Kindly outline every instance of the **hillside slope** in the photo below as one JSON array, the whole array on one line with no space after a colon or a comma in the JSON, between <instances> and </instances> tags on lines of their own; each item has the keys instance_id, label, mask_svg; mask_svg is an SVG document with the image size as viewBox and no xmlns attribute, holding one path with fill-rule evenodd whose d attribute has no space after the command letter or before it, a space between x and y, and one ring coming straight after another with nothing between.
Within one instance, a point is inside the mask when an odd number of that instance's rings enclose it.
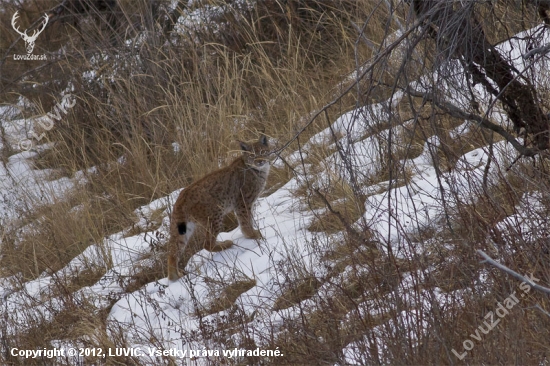
<instances>
[{"instance_id":1,"label":"hillside slope","mask_svg":"<svg viewBox=\"0 0 550 366\"><path fill-rule=\"evenodd\" d=\"M481 83L471 85L463 62L451 57L432 73L418 72L418 77L389 87L380 82L379 95L348 110L342 90L362 87L360 75L374 65L368 62L356 66L354 75L341 76L326 95L338 95L322 109L310 109L295 120L308 121L301 130L290 124L284 138L272 138L278 147L293 139L272 163L273 180L257 203L253 214L263 240L244 239L239 227L220 234L218 240L232 239L236 246L216 254L202 250L188 262L189 275L173 283L164 276L169 214L181 189L164 191L176 182L174 170L189 182L195 172L207 173L206 160L186 159L192 155L210 156L209 169L225 163L225 141L213 141L228 131L253 129L248 120L263 119L245 114L233 99L246 84L239 75L229 89L216 89L216 83L234 76L232 67L251 61L227 57L217 81L204 72L204 84L188 82L182 90L197 87L200 103L168 88L162 91L176 101L137 112L133 122L150 117L163 122L162 110L179 123L173 131L168 126L158 138L152 124L118 133L146 141L142 161L138 150L123 144L108 159L93 166L76 138L72 142L82 154L85 168L58 178L62 167L45 168L36 163L62 143L41 144L22 152L19 143L37 119L25 119L11 109L2 110L3 148L12 152L0 168L3 262L13 264L20 249L23 265L6 269L0 281L2 362L14 364L51 364L328 365L497 363L546 364L550 347L549 305L547 297L483 262L475 250L481 249L498 261L544 285L548 283L550 190L547 152L525 157L504 136L483 129L478 120L448 115L427 102L442 101L467 111L476 110L488 121L510 132L514 126L501 102ZM541 44L550 44L547 27L540 25L516 35L495 47L512 61L518 77L529 74L536 90L548 91L548 58L529 59L522 56L533 46L524 41L536 33ZM290 119L285 113L277 114L277 105L298 98L300 87L286 95L275 88L265 91L258 87L255 91L268 101L258 115ZM118 85L107 93L109 103L97 102L97 114L113 111L116 123L133 109L113 100L128 91ZM70 242L58 250L71 258L67 262L41 263L35 251L42 236L53 243L46 253L57 258L56 240ZM123 174L162 159L172 162L165 175ZM18 350L55 348L62 353L53 358L43 354L29 361ZM388 64L408 57L408 49L398 41L388 52ZM148 186L152 180L151 189L118 196L115 188ZM115 209L122 196L133 205L131 215ZM82 129L97 141L104 137L91 122ZM148 100L130 92L137 110ZM399 40L405 33L398 29L385 40ZM90 202L77 200L91 185ZM106 82L95 72L80 76ZM204 59L204 69L192 64L201 72L215 68ZM100 202L98 214L90 215L92 203ZM486 320L498 316L499 322L489 329ZM155 148L163 144L170 148L157 156ZM519 134L517 141L527 146L528 136ZM290 82L303 69L297 68L284 83ZM107 219L112 215L123 217L114 225ZM110 65L108 55L93 61ZM310 125L319 132L300 135ZM58 234L78 228L72 237ZM196 120L178 112L200 115ZM90 150L111 146L91 144ZM86 225L107 228L96 232ZM264 123L260 127L284 130ZM336 112L328 108L341 102ZM141 77L136 71L127 80ZM127 58L139 64L141 57ZM326 121L313 124L320 115ZM311 95L312 100L330 97ZM85 219L68 221L81 214ZM113 66L111 77L120 71Z\"/></svg>"}]
</instances>

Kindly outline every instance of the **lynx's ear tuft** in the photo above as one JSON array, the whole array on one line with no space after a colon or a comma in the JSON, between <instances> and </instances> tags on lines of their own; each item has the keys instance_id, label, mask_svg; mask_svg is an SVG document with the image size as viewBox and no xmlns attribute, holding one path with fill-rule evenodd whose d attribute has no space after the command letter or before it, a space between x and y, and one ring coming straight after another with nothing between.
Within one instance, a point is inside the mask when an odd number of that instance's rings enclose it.
<instances>
[{"instance_id":1,"label":"lynx's ear tuft","mask_svg":"<svg viewBox=\"0 0 550 366\"><path fill-rule=\"evenodd\" d=\"M262 134L259 139L259 141L262 145L267 146L268 146L268 142L267 137L263 134Z\"/></svg>"},{"instance_id":2,"label":"lynx's ear tuft","mask_svg":"<svg viewBox=\"0 0 550 366\"><path fill-rule=\"evenodd\" d=\"M250 146L247 144L241 141L239 141L241 149L244 151L250 152L252 150Z\"/></svg>"}]
</instances>

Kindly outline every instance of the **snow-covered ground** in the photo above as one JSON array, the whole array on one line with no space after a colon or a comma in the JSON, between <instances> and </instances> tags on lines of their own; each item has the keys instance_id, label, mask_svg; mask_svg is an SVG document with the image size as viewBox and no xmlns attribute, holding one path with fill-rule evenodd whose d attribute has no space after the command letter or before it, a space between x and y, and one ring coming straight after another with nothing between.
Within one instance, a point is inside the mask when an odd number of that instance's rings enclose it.
<instances>
[{"instance_id":1,"label":"snow-covered ground","mask_svg":"<svg viewBox=\"0 0 550 366\"><path fill-rule=\"evenodd\" d=\"M209 309L222 291L211 283L228 284L245 280L255 281L255 285L236 299L242 312L256 320L251 326L259 344L268 337L273 328L256 328L255 324L269 324L275 327L282 324L282 312L287 319L293 316L293 307L279 311L273 311L274 302L281 293L285 278L284 274L277 270L277 263L295 258L308 267L308 271L321 278L326 274L316 251L311 250L311 242L330 239L306 230L314 215L304 209L294 193L299 185L297 179L292 179L270 196L258 199L255 215L258 226L265 238L259 241L245 239L238 228L229 233L219 234L219 240L232 239L236 245L231 249L217 253L203 251L193 257L187 267L192 274L172 284L166 279L151 283L132 293L125 293L124 285L136 266L146 266L150 259L153 235L147 232L127 237L123 231L90 246L63 269L52 275L45 274L37 279L26 283L23 289L12 293L6 280L1 290L12 333L25 326L27 308L30 307L47 319L63 306L62 299L50 298L44 305L40 301L51 292L59 279L76 274L84 268L83 264L107 267L109 262L112 266L96 284L78 290L74 295L75 299L92 299L98 308L107 307L111 299L118 298L106 321L126 328L129 344L142 349L176 349L201 358L203 348L212 352L206 357L215 355L214 350L222 351L214 344L185 342L204 323L224 314L217 313L198 318L197 312ZM480 186L487 160L487 152L482 148L474 150L461 157L456 169L437 177L427 144L422 154L409 162L416 170L410 184L369 196L365 203L367 225L382 237L396 244L394 249L399 256L405 256L399 245L401 235L415 232L441 220L444 208L441 204L441 192L448 194L447 201L452 203L452 197L456 192L465 199L472 199L470 193ZM159 232L167 236L168 210L181 190L139 209L135 212L145 218L158 208L167 208ZM359 154L353 155L357 166L366 166L372 154L370 140L357 140L351 148ZM20 177L37 177L25 162L33 153L26 152L13 155L10 161ZM499 170L499 163L514 157L515 153L505 142L494 144L495 156L491 170ZM359 118L339 118L334 127L348 129L350 122L359 127L369 121ZM337 159L329 155L324 164L336 172L341 171ZM154 364L160 360L144 351L141 361ZM400 288L405 293L413 288L405 276ZM321 135L331 133L324 131L311 138L310 144L321 140ZM319 182L326 178L325 173L315 176ZM65 180L56 182L61 193ZM60 341L58 347L72 347ZM42 186L36 181L32 181L38 187ZM334 235L332 240L337 240L339 235ZM360 116L365 114L355 111Z\"/></svg>"},{"instance_id":2,"label":"snow-covered ground","mask_svg":"<svg viewBox=\"0 0 550 366\"><path fill-rule=\"evenodd\" d=\"M189 275L173 283L165 279L150 283L131 293L125 292L125 287L136 268L147 268L156 254L153 243L162 245L166 242L169 212L180 189L135 211L143 228L150 214L159 209L164 209L162 225L157 230L161 237L148 231L129 237L129 230L109 236L103 242L92 244L64 268L53 274L45 273L35 280L26 282L22 289L13 289L9 278L0 279L0 289L8 334L16 333L26 326L28 308L48 320L65 305L54 289L59 280L83 271L84 264L106 268L106 273L95 284L79 289L73 296L77 304L79 299L91 300L99 310L112 305L107 321L107 329L124 329L128 345L141 349L140 362L156 364L162 359L156 350L178 350L176 357L193 358L198 362L239 355L225 353L214 340L203 339L198 341L194 335L206 324L212 324L224 316L230 317L229 309L211 312L226 286L241 281L253 284L235 300L242 314L251 319L248 326L256 344L260 344L283 325L283 319L299 318L299 311L293 306L283 310L274 310L275 301L282 292L287 276L278 267L291 259L320 279L328 274L318 251L311 249L315 244L341 241L341 233L327 235L306 230L314 217L313 212L305 208L295 193L303 182L303 178L295 177L269 196L260 198L255 209L255 218L264 238L258 241L245 239L239 228L219 235L219 240L232 239L236 245L230 249L217 253L203 251L194 256L188 265ZM432 136L419 156L401 163L413 173L409 183L379 192L372 187L362 186L366 195L365 212L360 221L368 226L378 239L390 245L398 258L407 256L401 243L404 235L412 235L442 222L446 211L456 204L476 201L476 192L481 192L484 175L488 175L489 181L497 181L517 156L517 152L506 142L494 143L491 165L486 171L489 154L487 146L472 150L460 157L454 169L448 172L437 172L431 147L438 144L438 139ZM346 157L360 176L365 178L377 172L380 144L390 133L399 134L400 125L380 132L375 136L364 138L373 125L388 118L388 110L395 108L402 95L398 94L387 101L348 112L337 119L331 127L313 136L304 147L305 153L318 144L333 145L333 132L339 138L338 143L346 149ZM30 159L47 146L39 146L35 150L19 152L10 156L6 166L0 166L0 212L5 223L18 217L18 202L29 202L28 197L39 203L49 202L77 184L81 176L50 181L44 179L48 171L33 171ZM312 173L309 166L302 167L313 186L326 186L335 176L344 182L352 178L341 155L334 153L322 161L323 173ZM398 287L400 293L416 311L427 305L408 295L415 288L413 279L426 274L405 273ZM504 227L514 227L523 220L522 207L536 205L537 193L533 192L520 203L516 214L498 224ZM6 132L12 135L14 144L21 136L25 120L12 119L16 115L6 112L2 123L10 127ZM516 39L500 46L503 51L513 53L519 70L529 65L521 57L521 46ZM467 120L451 132L457 136L477 127ZM354 364L354 344L350 343L344 351L350 363ZM466 102L459 94L451 94L448 98L459 106ZM297 152L288 156L288 162L298 166L301 158ZM67 349L76 346L60 340L51 345ZM419 318L401 312L402 324ZM442 292L437 300L444 304L449 295ZM499 113L496 108L489 117L498 120ZM441 85L442 90L450 90L452 86ZM461 289L452 294L459 299ZM318 292L328 291L323 284ZM372 308L372 316L379 310ZM480 88L480 96L486 96Z\"/></svg>"}]
</instances>

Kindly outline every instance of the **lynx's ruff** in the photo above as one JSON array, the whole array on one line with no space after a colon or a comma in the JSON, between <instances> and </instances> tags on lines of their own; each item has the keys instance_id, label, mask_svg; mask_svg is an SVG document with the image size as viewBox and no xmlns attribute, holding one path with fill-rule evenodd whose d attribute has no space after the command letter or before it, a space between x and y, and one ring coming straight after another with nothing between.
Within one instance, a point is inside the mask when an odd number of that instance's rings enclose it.
<instances>
[{"instance_id":1,"label":"lynx's ruff","mask_svg":"<svg viewBox=\"0 0 550 366\"><path fill-rule=\"evenodd\" d=\"M254 229L252 223L252 207L255 201L265 186L270 167L268 159L270 152L266 136L262 135L258 142L251 145L241 142L242 156L236 159L228 166L211 173L187 187L180 194L174 206L171 217L170 230L170 237L168 245L168 278L173 281L182 276L178 268L178 261L184 269L192 256L203 249L213 252L221 251L232 246L233 242L228 240L221 242L216 242L216 238L222 227L223 217L230 212L234 211L237 216L241 230L245 237L251 239L261 239L260 231Z\"/></svg>"}]
</instances>

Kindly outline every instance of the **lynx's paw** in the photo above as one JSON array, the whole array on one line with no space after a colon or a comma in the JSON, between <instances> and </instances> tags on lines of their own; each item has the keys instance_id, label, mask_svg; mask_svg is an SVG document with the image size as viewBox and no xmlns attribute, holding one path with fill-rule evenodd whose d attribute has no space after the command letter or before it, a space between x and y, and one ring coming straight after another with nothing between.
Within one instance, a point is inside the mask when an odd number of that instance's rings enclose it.
<instances>
[{"instance_id":1,"label":"lynx's paw","mask_svg":"<svg viewBox=\"0 0 550 366\"><path fill-rule=\"evenodd\" d=\"M246 238L251 239L262 239L263 237L260 231L258 230L251 230L253 231L243 232L243 233Z\"/></svg>"},{"instance_id":2,"label":"lynx's paw","mask_svg":"<svg viewBox=\"0 0 550 366\"><path fill-rule=\"evenodd\" d=\"M168 276L169 281L176 281L183 276L182 272L179 270L175 271L169 271Z\"/></svg>"},{"instance_id":3,"label":"lynx's paw","mask_svg":"<svg viewBox=\"0 0 550 366\"><path fill-rule=\"evenodd\" d=\"M233 246L233 242L230 240L226 240L222 242L216 242L216 244L212 247L211 248L205 247L206 250L213 252L217 252L222 251L229 248Z\"/></svg>"}]
</instances>

